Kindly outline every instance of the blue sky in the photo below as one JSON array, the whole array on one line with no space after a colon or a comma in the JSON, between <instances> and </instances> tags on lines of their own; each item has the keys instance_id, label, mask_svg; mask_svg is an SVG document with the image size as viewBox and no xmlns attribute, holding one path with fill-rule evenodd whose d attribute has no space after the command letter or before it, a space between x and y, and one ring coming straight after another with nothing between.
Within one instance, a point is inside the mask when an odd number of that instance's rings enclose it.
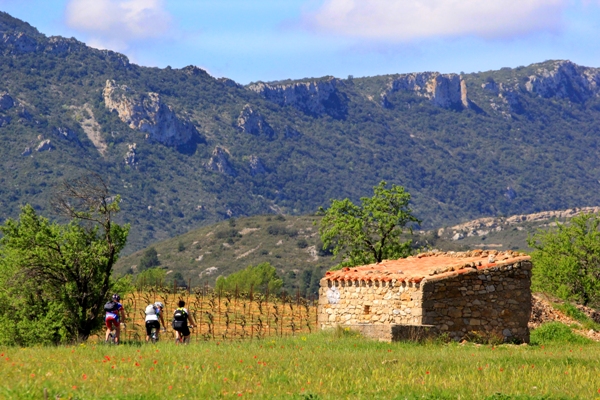
<instances>
[{"instance_id":1,"label":"blue sky","mask_svg":"<svg viewBox=\"0 0 600 400\"><path fill-rule=\"evenodd\" d=\"M473 72L525 65L550 59L569 59L581 65L600 67L600 0L212 0L0 0L0 9L28 22L45 34L75 37L91 46L123 52L134 62L141 65L179 68L192 64L205 69L214 76L224 76L242 83L332 75L343 78L352 75L356 77L422 71Z\"/></svg>"}]
</instances>

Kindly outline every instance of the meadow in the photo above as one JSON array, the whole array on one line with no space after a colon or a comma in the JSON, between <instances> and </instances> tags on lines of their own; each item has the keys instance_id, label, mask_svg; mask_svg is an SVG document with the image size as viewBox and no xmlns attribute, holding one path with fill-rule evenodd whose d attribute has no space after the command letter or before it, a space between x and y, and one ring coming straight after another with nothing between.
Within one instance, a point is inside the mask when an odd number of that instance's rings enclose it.
<instances>
[{"instance_id":1,"label":"meadow","mask_svg":"<svg viewBox=\"0 0 600 400\"><path fill-rule=\"evenodd\" d=\"M600 345L583 340L572 343L550 343L525 346L513 345L489 345L446 343L383 343L367 340L346 331L331 331L288 337L266 338L257 340L201 341L185 346L175 346L170 340L152 344L129 342L119 346L89 343L72 346L0 349L0 369L3 379L0 397L22 399L162 399L166 398L203 399L235 398L350 399L585 399L600 398Z\"/></svg>"}]
</instances>

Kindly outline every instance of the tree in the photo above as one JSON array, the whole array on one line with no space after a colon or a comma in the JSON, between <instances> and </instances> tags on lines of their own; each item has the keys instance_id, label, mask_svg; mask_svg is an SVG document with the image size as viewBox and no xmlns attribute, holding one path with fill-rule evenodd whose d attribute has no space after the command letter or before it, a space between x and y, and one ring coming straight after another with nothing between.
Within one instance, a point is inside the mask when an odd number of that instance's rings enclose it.
<instances>
[{"instance_id":1,"label":"tree","mask_svg":"<svg viewBox=\"0 0 600 400\"><path fill-rule=\"evenodd\" d=\"M139 270L142 271L155 267L160 266L160 261L158 258L158 253L154 247L149 247L144 253L140 261L139 266Z\"/></svg>"},{"instance_id":2,"label":"tree","mask_svg":"<svg viewBox=\"0 0 600 400\"><path fill-rule=\"evenodd\" d=\"M418 219L412 215L412 211L409 207L410 195L401 186L393 185L388 190L386 181L381 181L374 189L374 195L370 198L362 197L360 206L355 205L348 199L331 201L331 206L326 210L320 208L320 212L323 216L319 231L324 250L333 245L333 255L342 255L342 262L335 267L352 266L381 262L385 259L394 259L408 256L411 251L411 241L402 241L406 233L412 234L412 227L407 225L411 223L421 223Z\"/></svg>"},{"instance_id":3,"label":"tree","mask_svg":"<svg viewBox=\"0 0 600 400\"><path fill-rule=\"evenodd\" d=\"M558 223L555 230L540 231L528 239L528 245L536 250L531 254L533 264L532 277L533 290L546 291L563 299L576 301L586 305L592 304L597 305L600 299L600 216L595 214L581 214L571 219L569 224Z\"/></svg>"},{"instance_id":4,"label":"tree","mask_svg":"<svg viewBox=\"0 0 600 400\"><path fill-rule=\"evenodd\" d=\"M72 219L68 224L59 224L37 215L32 206L23 206L18 222L9 218L0 230L4 236L0 242L0 263L5 285L3 289L11 301L39 308L45 304L63 315L62 337L84 340L100 325L104 304L112 287L111 274L119 253L125 245L129 229L128 225L121 226L113 222L114 214L119 211L120 196L110 196L107 186L99 176L91 175L63 183L52 201L55 210ZM22 314L18 318L27 318Z\"/></svg>"},{"instance_id":5,"label":"tree","mask_svg":"<svg viewBox=\"0 0 600 400\"><path fill-rule=\"evenodd\" d=\"M140 289L147 287L156 287L165 285L166 277L166 271L161 268L150 268L138 274L135 278L135 286Z\"/></svg>"},{"instance_id":6,"label":"tree","mask_svg":"<svg viewBox=\"0 0 600 400\"><path fill-rule=\"evenodd\" d=\"M276 269L267 262L254 266L250 265L246 268L230 275L226 277L218 277L216 283L216 289L229 292L235 292L235 291L248 293L251 289L255 292L262 292L277 293L281 288L284 282L277 276Z\"/></svg>"}]
</instances>

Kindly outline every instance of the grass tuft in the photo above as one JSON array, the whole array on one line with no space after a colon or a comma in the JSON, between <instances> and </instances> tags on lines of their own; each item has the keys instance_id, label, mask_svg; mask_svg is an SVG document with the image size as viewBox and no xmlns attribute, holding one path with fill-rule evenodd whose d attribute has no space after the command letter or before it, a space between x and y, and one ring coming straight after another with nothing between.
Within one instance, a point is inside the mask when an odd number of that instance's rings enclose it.
<instances>
[{"instance_id":1,"label":"grass tuft","mask_svg":"<svg viewBox=\"0 0 600 400\"><path fill-rule=\"evenodd\" d=\"M587 344L592 342L591 340L582 336L573 333L572 328L560 322L547 322L531 332L531 336L530 338L531 344L540 345L550 343L579 344Z\"/></svg>"},{"instance_id":2,"label":"grass tuft","mask_svg":"<svg viewBox=\"0 0 600 400\"><path fill-rule=\"evenodd\" d=\"M561 311L567 316L579 322L586 329L592 329L600 332L600 325L594 321L586 314L582 311L570 303L565 302L565 303L552 304L554 308Z\"/></svg>"}]
</instances>

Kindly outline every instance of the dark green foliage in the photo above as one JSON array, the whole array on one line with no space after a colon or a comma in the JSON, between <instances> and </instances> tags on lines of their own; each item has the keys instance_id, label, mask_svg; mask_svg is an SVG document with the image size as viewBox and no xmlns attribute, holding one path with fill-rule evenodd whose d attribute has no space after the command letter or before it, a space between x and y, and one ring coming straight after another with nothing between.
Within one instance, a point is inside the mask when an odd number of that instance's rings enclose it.
<instances>
[{"instance_id":1,"label":"dark green foliage","mask_svg":"<svg viewBox=\"0 0 600 400\"><path fill-rule=\"evenodd\" d=\"M410 195L401 186L393 185L388 189L384 180L379 185L374 187L374 195L370 198L362 197L360 206L355 205L348 199L331 201L331 206L327 210L321 209L323 216L319 231L324 248L333 246L333 255L342 255L342 261L337 267L361 265L379 262L385 259L395 259L408 256L411 251L411 241L404 238L405 226L408 233L413 233L410 224L421 222L412 215L412 211L409 207Z\"/></svg>"},{"instance_id":2,"label":"dark green foliage","mask_svg":"<svg viewBox=\"0 0 600 400\"><path fill-rule=\"evenodd\" d=\"M296 243L297 247L303 249L308 247L308 243L305 238L304 240L303 238L301 239L299 239Z\"/></svg>"},{"instance_id":3,"label":"dark green foliage","mask_svg":"<svg viewBox=\"0 0 600 400\"><path fill-rule=\"evenodd\" d=\"M540 231L529 239L529 246L536 249L531 255L534 266L532 273L532 284L534 290L547 292L566 300L573 300L586 305L600 303L600 216L593 214L582 214L575 217L567 224L558 223L555 229Z\"/></svg>"},{"instance_id":4,"label":"dark green foliage","mask_svg":"<svg viewBox=\"0 0 600 400\"><path fill-rule=\"evenodd\" d=\"M232 229L226 229L216 232L215 237L219 239L226 239L230 238L232 239L241 237L241 233L240 235L237 229L230 228Z\"/></svg>"},{"instance_id":5,"label":"dark green foliage","mask_svg":"<svg viewBox=\"0 0 600 400\"><path fill-rule=\"evenodd\" d=\"M185 251L185 246L181 240L178 244L178 251L181 252Z\"/></svg>"},{"instance_id":6,"label":"dark green foliage","mask_svg":"<svg viewBox=\"0 0 600 400\"><path fill-rule=\"evenodd\" d=\"M150 247L145 251L143 256L140 260L139 266L139 270L142 271L161 265L161 263L158 257L158 253L154 247Z\"/></svg>"},{"instance_id":7,"label":"dark green foliage","mask_svg":"<svg viewBox=\"0 0 600 400\"><path fill-rule=\"evenodd\" d=\"M275 268L268 263L264 263L254 266L251 265L244 269L234 273L226 277L219 277L216 282L216 290L233 293L237 291L239 293L250 293L251 290L256 293L260 292L264 293L268 292L273 294L278 292L282 286L283 282L277 275Z\"/></svg>"}]
</instances>

